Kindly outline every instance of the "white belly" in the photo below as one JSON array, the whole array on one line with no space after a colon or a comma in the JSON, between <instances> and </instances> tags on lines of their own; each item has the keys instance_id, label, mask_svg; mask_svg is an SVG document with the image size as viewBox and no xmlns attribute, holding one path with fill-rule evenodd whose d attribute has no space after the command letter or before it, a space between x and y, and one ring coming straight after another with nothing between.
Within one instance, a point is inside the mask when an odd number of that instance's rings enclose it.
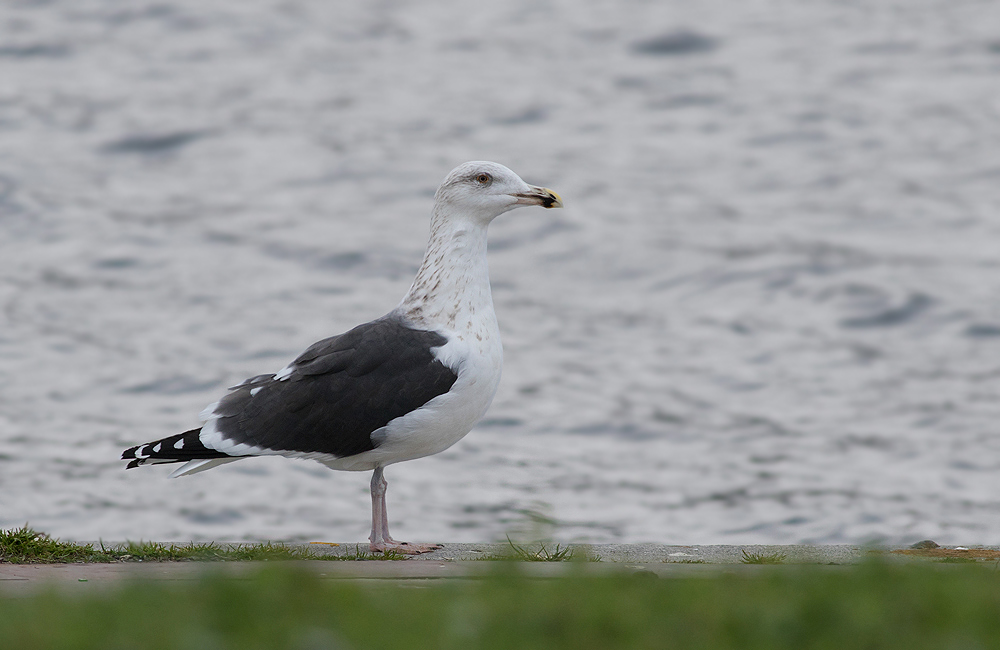
<instances>
[{"instance_id":1,"label":"white belly","mask_svg":"<svg viewBox=\"0 0 1000 650\"><path fill-rule=\"evenodd\" d=\"M443 333L450 339L447 344L435 350L435 357L458 374L456 381L447 393L434 398L415 411L395 419L371 434L375 449L349 457L317 459L333 469L362 471L439 453L453 445L466 435L485 414L495 396L500 380L502 364L502 349L497 331L494 327L488 336L471 336L473 345L469 344L469 334Z\"/></svg>"}]
</instances>

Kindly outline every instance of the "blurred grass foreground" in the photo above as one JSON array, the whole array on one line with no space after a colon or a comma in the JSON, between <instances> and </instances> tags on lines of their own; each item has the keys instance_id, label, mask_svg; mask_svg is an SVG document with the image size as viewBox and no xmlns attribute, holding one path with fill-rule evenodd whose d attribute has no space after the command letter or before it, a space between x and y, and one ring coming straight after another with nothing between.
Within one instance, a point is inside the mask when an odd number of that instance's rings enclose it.
<instances>
[{"instance_id":1,"label":"blurred grass foreground","mask_svg":"<svg viewBox=\"0 0 1000 650\"><path fill-rule=\"evenodd\" d=\"M518 571L517 563L497 563L496 571L485 578L434 581L328 580L306 572L292 563L264 566L248 578L230 579L207 568L204 577L188 583L135 582L84 595L54 589L23 597L6 597L0 581L0 648L27 650L39 648L243 649L271 648L318 649L510 649L719 648L801 649L806 648L1000 648L1000 572L981 565L893 565L762 567L754 571L706 573L688 577L656 578L652 573L617 573L599 576L570 573L558 579L529 578Z\"/></svg>"}]
</instances>

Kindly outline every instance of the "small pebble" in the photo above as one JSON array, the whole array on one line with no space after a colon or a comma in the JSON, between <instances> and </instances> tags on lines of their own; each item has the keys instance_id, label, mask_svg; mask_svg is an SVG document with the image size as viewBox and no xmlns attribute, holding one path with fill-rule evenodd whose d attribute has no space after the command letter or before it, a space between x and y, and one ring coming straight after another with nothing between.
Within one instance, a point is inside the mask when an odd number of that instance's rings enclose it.
<instances>
[{"instance_id":1,"label":"small pebble","mask_svg":"<svg viewBox=\"0 0 1000 650\"><path fill-rule=\"evenodd\" d=\"M933 541L928 539L929 540L923 540L913 544L910 548L915 549L926 549L939 548L939 544Z\"/></svg>"}]
</instances>

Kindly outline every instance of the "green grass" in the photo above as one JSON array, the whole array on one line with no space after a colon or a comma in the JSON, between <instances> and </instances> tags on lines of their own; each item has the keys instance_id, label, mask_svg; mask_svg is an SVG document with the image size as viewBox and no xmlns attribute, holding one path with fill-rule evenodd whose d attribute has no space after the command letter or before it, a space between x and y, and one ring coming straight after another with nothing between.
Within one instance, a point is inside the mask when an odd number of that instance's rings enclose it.
<instances>
[{"instance_id":1,"label":"green grass","mask_svg":"<svg viewBox=\"0 0 1000 650\"><path fill-rule=\"evenodd\" d=\"M509 553L487 555L478 559L484 561L503 561L507 560L514 561L537 562L563 562L578 559L572 549L557 544L552 550L544 543L538 543L537 549L529 546L516 544L507 536L508 544L510 548ZM597 562L602 559L598 556L587 556L585 560Z\"/></svg>"},{"instance_id":2,"label":"green grass","mask_svg":"<svg viewBox=\"0 0 1000 650\"><path fill-rule=\"evenodd\" d=\"M1000 573L984 565L896 564L870 563L849 567L785 566L764 572L735 572L671 578L616 573L596 576L573 564L561 579L540 579L519 573L522 564L498 563L488 577L472 580L368 581L324 580L294 564L268 564L238 579L224 577L208 564L201 579L188 582L142 582L102 590L84 586L14 598L1 597L7 584L0 580L0 648L89 650L210 648L224 650L339 648L359 650L489 650L507 648L522 650L614 650L620 648L683 648L687 650L741 648L767 650L1000 648Z\"/></svg>"},{"instance_id":3,"label":"green grass","mask_svg":"<svg viewBox=\"0 0 1000 650\"><path fill-rule=\"evenodd\" d=\"M0 530L0 563L34 564L43 563L170 561L264 561L287 560L398 560L407 557L392 551L372 553L357 546L353 552L341 555L322 555L310 549L269 542L253 544L227 544L209 543L165 544L149 542L131 542L119 545L81 544L58 541L25 525L21 529Z\"/></svg>"},{"instance_id":4,"label":"green grass","mask_svg":"<svg viewBox=\"0 0 1000 650\"><path fill-rule=\"evenodd\" d=\"M777 552L768 554L762 553L748 552L744 549L740 551L742 555L740 562L744 564L771 564L769 565L783 564L787 558L786 554Z\"/></svg>"},{"instance_id":5,"label":"green grass","mask_svg":"<svg viewBox=\"0 0 1000 650\"><path fill-rule=\"evenodd\" d=\"M95 550L92 544L83 545L61 542L31 529L26 525L20 529L0 530L0 562L15 563L52 563L75 562L106 562L113 561L117 558L103 550Z\"/></svg>"}]
</instances>

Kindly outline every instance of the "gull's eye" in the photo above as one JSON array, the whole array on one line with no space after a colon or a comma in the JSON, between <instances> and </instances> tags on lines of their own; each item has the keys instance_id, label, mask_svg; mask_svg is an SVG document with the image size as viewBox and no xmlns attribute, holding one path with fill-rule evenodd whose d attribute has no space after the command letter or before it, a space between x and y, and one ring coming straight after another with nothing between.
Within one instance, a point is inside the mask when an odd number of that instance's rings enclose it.
<instances>
[{"instance_id":1,"label":"gull's eye","mask_svg":"<svg viewBox=\"0 0 1000 650\"><path fill-rule=\"evenodd\" d=\"M481 173L476 176L476 180L479 184L483 185L487 185L491 183L492 179L491 175L485 173Z\"/></svg>"}]
</instances>

